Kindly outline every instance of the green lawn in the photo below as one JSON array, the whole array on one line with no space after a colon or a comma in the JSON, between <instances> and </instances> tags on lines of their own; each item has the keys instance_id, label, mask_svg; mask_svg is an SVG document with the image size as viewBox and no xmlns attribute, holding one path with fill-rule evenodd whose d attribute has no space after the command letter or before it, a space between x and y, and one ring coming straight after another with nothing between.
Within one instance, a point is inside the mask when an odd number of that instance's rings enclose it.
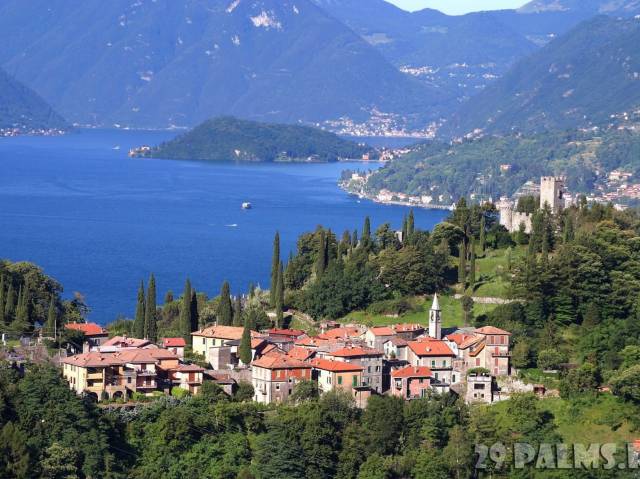
<instances>
[{"instance_id":1,"label":"green lawn","mask_svg":"<svg viewBox=\"0 0 640 479\"><path fill-rule=\"evenodd\" d=\"M381 326L400 323L415 323L428 325L428 311L432 302L432 297L425 298L414 298L417 310L397 318L380 315L372 315L362 311L353 312L340 320L341 322L348 323L350 322L364 324L371 326ZM460 301L455 299L451 296L439 296L439 301L442 312L443 327L448 328L463 325L463 313ZM494 309L495 305L474 304L474 316L484 314Z\"/></svg>"},{"instance_id":2,"label":"green lawn","mask_svg":"<svg viewBox=\"0 0 640 479\"><path fill-rule=\"evenodd\" d=\"M487 250L484 256L476 258L476 265L477 271L476 273L477 283L472 296L485 297L495 297L506 298L509 284L509 280L505 280L504 274L507 270L508 265L507 250L503 249L501 250ZM512 249L512 265L520 258L524 256L526 252L525 247L516 247ZM477 256L481 256L480 252Z\"/></svg>"},{"instance_id":3,"label":"green lawn","mask_svg":"<svg viewBox=\"0 0 640 479\"><path fill-rule=\"evenodd\" d=\"M553 414L555 423L564 443L616 443L620 444L629 442L638 437L639 433L633 430L633 426L628 419L638 413L636 408L609 394L603 393L596 396L590 396L574 401L570 401L559 398L542 399L539 403L540 408ZM510 420L506 413L509 401L503 401L490 406L499 412L499 419L503 425L508 425Z\"/></svg>"}]
</instances>

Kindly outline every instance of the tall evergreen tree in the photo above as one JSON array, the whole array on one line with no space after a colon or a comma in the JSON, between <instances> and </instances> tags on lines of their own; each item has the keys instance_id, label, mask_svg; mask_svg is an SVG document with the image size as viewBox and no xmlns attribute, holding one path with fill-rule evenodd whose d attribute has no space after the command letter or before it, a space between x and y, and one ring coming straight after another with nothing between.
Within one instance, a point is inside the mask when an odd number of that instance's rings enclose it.
<instances>
[{"instance_id":1,"label":"tall evergreen tree","mask_svg":"<svg viewBox=\"0 0 640 479\"><path fill-rule=\"evenodd\" d=\"M415 222L414 213L413 209L410 209L409 214L407 220L407 225L406 238L405 243L410 244L415 231Z\"/></svg>"},{"instance_id":2,"label":"tall evergreen tree","mask_svg":"<svg viewBox=\"0 0 640 479\"><path fill-rule=\"evenodd\" d=\"M217 321L218 325L224 325L228 326L232 325L233 315L233 309L230 292L230 287L229 282L225 281L222 286L220 295L220 299L217 311ZM276 276L276 284L278 280Z\"/></svg>"},{"instance_id":3,"label":"tall evergreen tree","mask_svg":"<svg viewBox=\"0 0 640 479\"><path fill-rule=\"evenodd\" d=\"M138 292L137 299L137 305L135 314L134 325L134 336L140 339L144 338L145 334L145 320L146 306L144 281L141 280Z\"/></svg>"},{"instance_id":4,"label":"tall evergreen tree","mask_svg":"<svg viewBox=\"0 0 640 479\"><path fill-rule=\"evenodd\" d=\"M563 233L563 243L566 244L574 240L575 236L574 225L573 220L570 215L567 215L564 220Z\"/></svg>"},{"instance_id":5,"label":"tall evergreen tree","mask_svg":"<svg viewBox=\"0 0 640 479\"><path fill-rule=\"evenodd\" d=\"M145 337L153 342L157 342L157 311L156 288L155 278L152 272L149 280L146 300L145 323Z\"/></svg>"},{"instance_id":6,"label":"tall evergreen tree","mask_svg":"<svg viewBox=\"0 0 640 479\"><path fill-rule=\"evenodd\" d=\"M190 328L192 332L198 330L200 325L199 324L200 319L197 294L196 290L192 288L190 307Z\"/></svg>"},{"instance_id":7,"label":"tall evergreen tree","mask_svg":"<svg viewBox=\"0 0 640 479\"><path fill-rule=\"evenodd\" d=\"M191 338L191 332L193 332L192 326L193 322L191 315L192 311L191 305L192 293L192 287L189 279L187 279L185 283L180 312L180 329L183 337L188 344Z\"/></svg>"},{"instance_id":8,"label":"tall evergreen tree","mask_svg":"<svg viewBox=\"0 0 640 479\"><path fill-rule=\"evenodd\" d=\"M276 306L276 328L283 328L283 319L284 297L284 286L283 269L281 264L279 269L280 273L279 273L277 285Z\"/></svg>"},{"instance_id":9,"label":"tall evergreen tree","mask_svg":"<svg viewBox=\"0 0 640 479\"><path fill-rule=\"evenodd\" d=\"M24 286L21 286L19 291L17 308L16 309L15 320L21 328L27 329L29 324L29 304L30 298L28 285L25 284Z\"/></svg>"},{"instance_id":10,"label":"tall evergreen tree","mask_svg":"<svg viewBox=\"0 0 640 479\"><path fill-rule=\"evenodd\" d=\"M247 323L245 322L242 336L238 351L240 359L245 365L249 365L252 359L251 336L251 332L249 328Z\"/></svg>"},{"instance_id":11,"label":"tall evergreen tree","mask_svg":"<svg viewBox=\"0 0 640 479\"><path fill-rule=\"evenodd\" d=\"M5 314L5 322L10 323L13 319L15 314L16 300L16 295L15 290L11 281L9 281L9 284L6 298L4 314Z\"/></svg>"},{"instance_id":12,"label":"tall evergreen tree","mask_svg":"<svg viewBox=\"0 0 640 479\"><path fill-rule=\"evenodd\" d=\"M507 250L506 255L507 253L507 271L510 272L511 272L512 268L512 249L510 246Z\"/></svg>"},{"instance_id":13,"label":"tall evergreen tree","mask_svg":"<svg viewBox=\"0 0 640 479\"><path fill-rule=\"evenodd\" d=\"M55 299L52 294L51 300L50 298L45 330L47 335L52 336L56 339L57 333L57 309Z\"/></svg>"},{"instance_id":14,"label":"tall evergreen tree","mask_svg":"<svg viewBox=\"0 0 640 479\"><path fill-rule=\"evenodd\" d=\"M275 289L277 284L278 276L278 272L281 260L280 255L280 237L279 232L276 232L274 239L273 246L272 264L271 271L270 298L270 303L272 307L275 307L275 303L276 297Z\"/></svg>"},{"instance_id":15,"label":"tall evergreen tree","mask_svg":"<svg viewBox=\"0 0 640 479\"><path fill-rule=\"evenodd\" d=\"M371 239L371 222L369 216L367 216L364 221L361 238L361 245L368 249L370 247Z\"/></svg>"},{"instance_id":16,"label":"tall evergreen tree","mask_svg":"<svg viewBox=\"0 0 640 479\"><path fill-rule=\"evenodd\" d=\"M470 247L470 260L468 280L469 284L472 289L475 285L476 281L476 263L475 246L475 242L471 240Z\"/></svg>"},{"instance_id":17,"label":"tall evergreen tree","mask_svg":"<svg viewBox=\"0 0 640 479\"><path fill-rule=\"evenodd\" d=\"M406 244L407 239L408 235L408 231L407 226L408 228L408 223L407 216L405 215L403 216L402 229L402 242Z\"/></svg>"},{"instance_id":18,"label":"tall evergreen tree","mask_svg":"<svg viewBox=\"0 0 640 479\"><path fill-rule=\"evenodd\" d=\"M5 303L6 301L5 296L6 298L5 291L5 280L4 275L0 277L0 326L4 325L6 323L5 314Z\"/></svg>"},{"instance_id":19,"label":"tall evergreen tree","mask_svg":"<svg viewBox=\"0 0 640 479\"><path fill-rule=\"evenodd\" d=\"M351 244L352 248L356 248L357 247L359 243L358 234L357 230L354 230L351 240Z\"/></svg>"},{"instance_id":20,"label":"tall evergreen tree","mask_svg":"<svg viewBox=\"0 0 640 479\"><path fill-rule=\"evenodd\" d=\"M322 228L318 233L318 241L316 257L315 266L315 272L318 279L324 274L326 267L326 257L327 247L326 245L327 241L325 232Z\"/></svg>"},{"instance_id":21,"label":"tall evergreen tree","mask_svg":"<svg viewBox=\"0 0 640 479\"><path fill-rule=\"evenodd\" d=\"M460 244L459 251L459 255L458 278L458 282L464 286L466 283L467 274L466 269L466 245L464 241Z\"/></svg>"},{"instance_id":22,"label":"tall evergreen tree","mask_svg":"<svg viewBox=\"0 0 640 479\"><path fill-rule=\"evenodd\" d=\"M480 245L480 250L483 255L486 249L486 218L484 214L482 214L480 225L479 241Z\"/></svg>"},{"instance_id":23,"label":"tall evergreen tree","mask_svg":"<svg viewBox=\"0 0 640 479\"><path fill-rule=\"evenodd\" d=\"M243 326L242 302L242 295L237 295L235 298L233 316L233 325L238 327L239 326Z\"/></svg>"}]
</instances>

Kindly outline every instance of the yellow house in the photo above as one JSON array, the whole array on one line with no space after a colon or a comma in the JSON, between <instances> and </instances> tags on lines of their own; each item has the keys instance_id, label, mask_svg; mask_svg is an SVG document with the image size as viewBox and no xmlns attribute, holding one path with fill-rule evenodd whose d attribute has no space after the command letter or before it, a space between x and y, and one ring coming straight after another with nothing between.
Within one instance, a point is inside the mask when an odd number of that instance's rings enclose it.
<instances>
[{"instance_id":1,"label":"yellow house","mask_svg":"<svg viewBox=\"0 0 640 479\"><path fill-rule=\"evenodd\" d=\"M363 367L357 365L344 362L324 359L315 359L310 362L313 368L315 377L316 377L320 391L327 392L337 389L353 394L355 389L362 385L362 379Z\"/></svg>"},{"instance_id":2,"label":"yellow house","mask_svg":"<svg viewBox=\"0 0 640 479\"><path fill-rule=\"evenodd\" d=\"M227 326L211 326L192 333L192 346L193 352L207 357L210 348L224 346L227 341L241 340L244 328L243 327ZM251 334L253 338L257 333L252 330Z\"/></svg>"}]
</instances>

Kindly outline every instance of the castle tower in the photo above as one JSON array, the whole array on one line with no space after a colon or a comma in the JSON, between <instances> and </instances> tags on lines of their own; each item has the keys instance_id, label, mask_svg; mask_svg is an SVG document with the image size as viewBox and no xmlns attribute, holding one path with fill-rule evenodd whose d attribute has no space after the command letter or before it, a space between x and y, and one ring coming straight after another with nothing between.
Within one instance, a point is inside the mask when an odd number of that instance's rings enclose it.
<instances>
[{"instance_id":1,"label":"castle tower","mask_svg":"<svg viewBox=\"0 0 640 479\"><path fill-rule=\"evenodd\" d=\"M506 228L509 232L513 232L513 202L505 197L501 197L500 201L496 205L499 212L499 218L500 224Z\"/></svg>"},{"instance_id":2,"label":"castle tower","mask_svg":"<svg viewBox=\"0 0 640 479\"><path fill-rule=\"evenodd\" d=\"M564 178L554 177L541 177L540 194L540 207L544 208L545 204L548 204L553 214L557 214L565 207L564 192Z\"/></svg>"},{"instance_id":3,"label":"castle tower","mask_svg":"<svg viewBox=\"0 0 640 479\"><path fill-rule=\"evenodd\" d=\"M429 312L429 336L436 339L442 339L441 322L441 310L440 310L437 292L434 296L433 302L431 308Z\"/></svg>"}]
</instances>

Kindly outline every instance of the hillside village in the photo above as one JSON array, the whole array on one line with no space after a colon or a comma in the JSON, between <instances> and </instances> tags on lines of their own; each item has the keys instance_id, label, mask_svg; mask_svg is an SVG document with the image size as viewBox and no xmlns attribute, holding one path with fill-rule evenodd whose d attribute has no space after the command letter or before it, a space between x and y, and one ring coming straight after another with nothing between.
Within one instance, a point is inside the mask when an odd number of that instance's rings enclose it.
<instances>
[{"instance_id":1,"label":"hillside village","mask_svg":"<svg viewBox=\"0 0 640 479\"><path fill-rule=\"evenodd\" d=\"M418 324L397 324L389 326L368 328L361 325L340 325L330 322L324 323L320 334L312 336L299 329L273 329L251 332L251 364L244 364L238 355L244 327L212 325L192 333L192 352L207 364L207 368L185 361L186 342L181 338L165 338L157 345L148 340L117 336L110 338L106 330L92 323L68 324L68 328L82 330L86 339L82 353L61 359L63 375L72 390L97 400L123 400L173 392L178 388L191 394L197 394L204 381L214 381L231 395L240 382L252 383L255 401L266 404L287 402L302 381L314 381L321 393L340 389L352 396L358 405L364 408L370 395L388 394L410 400L424 397L432 392L443 393L452 392L463 397L470 403L478 402L489 403L508 397L509 392L498 390L496 379L509 376L513 373L510 361L510 332L495 327L443 329L440 304L436 293L429 311L428 329Z\"/></svg>"}]
</instances>

